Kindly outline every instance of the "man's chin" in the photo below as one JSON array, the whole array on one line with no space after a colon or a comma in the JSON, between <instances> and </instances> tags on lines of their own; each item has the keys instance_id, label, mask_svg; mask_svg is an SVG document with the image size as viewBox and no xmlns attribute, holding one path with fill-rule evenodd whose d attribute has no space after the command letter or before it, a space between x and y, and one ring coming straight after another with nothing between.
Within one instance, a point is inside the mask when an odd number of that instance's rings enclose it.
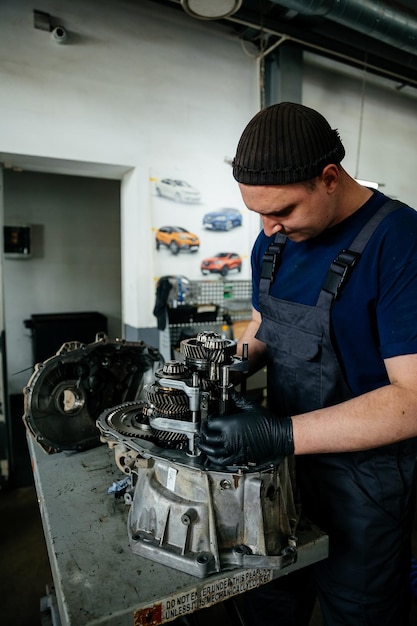
<instances>
[{"instance_id":1,"label":"man's chin","mask_svg":"<svg viewBox=\"0 0 417 626\"><path fill-rule=\"evenodd\" d=\"M288 239L293 242L296 243L298 243L306 240L310 238L308 235L299 233L288 233L290 234L285 233Z\"/></svg>"}]
</instances>

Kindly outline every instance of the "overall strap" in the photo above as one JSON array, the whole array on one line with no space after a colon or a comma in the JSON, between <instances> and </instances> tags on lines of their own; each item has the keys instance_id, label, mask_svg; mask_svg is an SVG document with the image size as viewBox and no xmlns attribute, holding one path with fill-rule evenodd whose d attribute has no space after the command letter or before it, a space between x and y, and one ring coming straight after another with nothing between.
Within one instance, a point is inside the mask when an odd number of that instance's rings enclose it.
<instances>
[{"instance_id":1,"label":"overall strap","mask_svg":"<svg viewBox=\"0 0 417 626\"><path fill-rule=\"evenodd\" d=\"M277 233L273 242L270 243L264 255L262 263L260 280L259 285L259 290L260 298L269 295L271 287L273 283L281 261L281 257L286 241L286 236L280 233Z\"/></svg>"},{"instance_id":2,"label":"overall strap","mask_svg":"<svg viewBox=\"0 0 417 626\"><path fill-rule=\"evenodd\" d=\"M387 215L401 207L407 206L396 200L387 200L365 225L356 237L348 249L342 250L334 261L332 262L318 298L317 307L330 309L335 299L338 297L352 270L354 268L367 244L379 225Z\"/></svg>"}]
</instances>

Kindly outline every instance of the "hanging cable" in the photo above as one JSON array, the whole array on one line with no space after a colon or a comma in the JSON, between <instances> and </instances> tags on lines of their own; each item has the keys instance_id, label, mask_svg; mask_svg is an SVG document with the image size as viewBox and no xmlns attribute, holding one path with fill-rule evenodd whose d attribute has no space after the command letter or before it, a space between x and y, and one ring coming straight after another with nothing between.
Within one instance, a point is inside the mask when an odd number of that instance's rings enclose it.
<instances>
[{"instance_id":1,"label":"hanging cable","mask_svg":"<svg viewBox=\"0 0 417 626\"><path fill-rule=\"evenodd\" d=\"M359 125L358 140L356 160L355 177L357 180L359 177L359 165L361 148L362 136L364 109L365 95L367 79L367 54L365 54L365 59L363 69L361 95L360 116Z\"/></svg>"}]
</instances>

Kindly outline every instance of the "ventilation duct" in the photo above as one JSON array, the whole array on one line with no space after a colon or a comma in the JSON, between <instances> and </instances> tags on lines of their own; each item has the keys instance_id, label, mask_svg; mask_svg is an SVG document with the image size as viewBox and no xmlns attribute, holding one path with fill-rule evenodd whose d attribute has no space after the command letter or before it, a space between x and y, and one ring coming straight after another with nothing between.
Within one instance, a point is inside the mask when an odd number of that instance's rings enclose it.
<instances>
[{"instance_id":1,"label":"ventilation duct","mask_svg":"<svg viewBox=\"0 0 417 626\"><path fill-rule=\"evenodd\" d=\"M368 36L417 56L417 20L408 14L392 8L380 1L360 0L345 0L339 3L332 0L273 0L274 3L306 16L320 16L362 33Z\"/></svg>"}]
</instances>

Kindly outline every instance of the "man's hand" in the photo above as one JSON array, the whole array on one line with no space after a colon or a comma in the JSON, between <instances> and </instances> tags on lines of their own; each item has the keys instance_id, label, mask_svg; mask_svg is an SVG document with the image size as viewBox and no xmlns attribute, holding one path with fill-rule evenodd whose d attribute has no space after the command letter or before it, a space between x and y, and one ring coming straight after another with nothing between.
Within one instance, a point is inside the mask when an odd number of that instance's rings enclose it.
<instances>
[{"instance_id":1,"label":"man's hand","mask_svg":"<svg viewBox=\"0 0 417 626\"><path fill-rule=\"evenodd\" d=\"M201 451L205 453L212 463L221 466L275 465L279 463L283 457L291 455L294 451L292 421L290 417L278 418L263 408L240 399L235 402L236 411L229 415L212 417L203 423L198 444Z\"/></svg>"}]
</instances>

